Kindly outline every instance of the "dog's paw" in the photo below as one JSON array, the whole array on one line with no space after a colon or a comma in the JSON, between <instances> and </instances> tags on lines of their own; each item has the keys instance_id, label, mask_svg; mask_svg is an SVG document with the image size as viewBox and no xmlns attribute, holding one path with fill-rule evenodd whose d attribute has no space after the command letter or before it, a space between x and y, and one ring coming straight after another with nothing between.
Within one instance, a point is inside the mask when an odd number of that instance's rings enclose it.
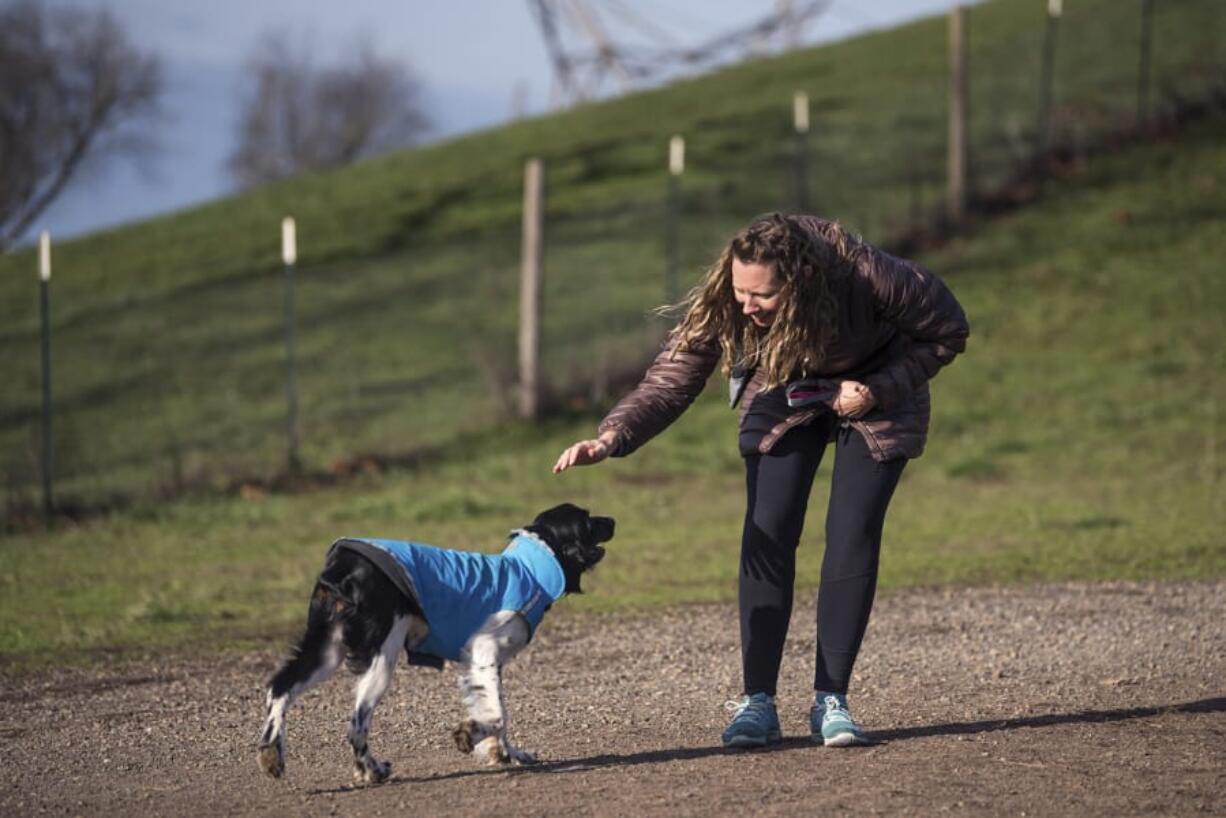
<instances>
[{"instance_id":1,"label":"dog's paw","mask_svg":"<svg viewBox=\"0 0 1226 818\"><path fill-rule=\"evenodd\" d=\"M280 742L266 745L261 745L258 749L258 759L261 769L272 778L280 778L284 773L285 767L284 754Z\"/></svg>"},{"instance_id":2,"label":"dog's paw","mask_svg":"<svg viewBox=\"0 0 1226 818\"><path fill-rule=\"evenodd\" d=\"M356 763L354 768L353 775L355 782L362 785L377 785L386 781L391 773L391 763L387 761L377 761L373 759L366 763Z\"/></svg>"},{"instance_id":3,"label":"dog's paw","mask_svg":"<svg viewBox=\"0 0 1226 818\"><path fill-rule=\"evenodd\" d=\"M477 730L477 725L474 720L468 719L460 723L455 729L452 734L454 740L458 749L461 753L468 754L472 753L474 748L474 734Z\"/></svg>"},{"instance_id":4,"label":"dog's paw","mask_svg":"<svg viewBox=\"0 0 1226 818\"><path fill-rule=\"evenodd\" d=\"M474 748L472 754L477 761L488 766L495 766L511 764L511 757L505 744L496 736L488 736L477 743Z\"/></svg>"}]
</instances>

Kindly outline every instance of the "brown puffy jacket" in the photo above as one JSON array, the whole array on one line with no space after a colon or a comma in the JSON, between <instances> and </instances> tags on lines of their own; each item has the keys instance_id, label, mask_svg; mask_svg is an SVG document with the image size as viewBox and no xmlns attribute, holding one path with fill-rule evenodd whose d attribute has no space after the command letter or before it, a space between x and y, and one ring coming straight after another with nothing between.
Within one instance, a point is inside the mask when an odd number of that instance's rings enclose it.
<instances>
[{"instance_id":1,"label":"brown puffy jacket","mask_svg":"<svg viewBox=\"0 0 1226 818\"><path fill-rule=\"evenodd\" d=\"M895 257L867 243L860 243L854 268L832 275L829 283L839 309L837 335L818 372L808 374L817 401L801 408L789 408L776 390L764 391L765 372L757 370L745 386L739 402L742 429L748 414L770 415L769 431L756 441L756 450L765 454L788 429L808 423L831 408L843 379L865 382L876 400L876 406L861 418L847 422L863 435L876 461L918 457L924 449L930 417L929 380L964 349L970 328L960 304L940 279L915 262ZM638 386L612 409L598 427L600 432L617 432L614 456L628 455L671 424L698 396L722 355L716 342L675 352L671 337ZM831 239L837 227L827 220L810 216L791 216L812 238L819 258L831 258L835 252Z\"/></svg>"}]
</instances>

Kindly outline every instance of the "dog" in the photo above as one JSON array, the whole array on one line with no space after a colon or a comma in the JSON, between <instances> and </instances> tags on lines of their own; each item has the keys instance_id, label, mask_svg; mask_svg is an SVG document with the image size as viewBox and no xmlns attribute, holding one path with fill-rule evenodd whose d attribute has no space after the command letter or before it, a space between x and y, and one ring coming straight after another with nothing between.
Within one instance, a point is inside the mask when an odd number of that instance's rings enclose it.
<instances>
[{"instance_id":1,"label":"dog","mask_svg":"<svg viewBox=\"0 0 1226 818\"><path fill-rule=\"evenodd\" d=\"M258 741L258 762L264 772L277 779L285 772L287 710L295 698L330 677L342 662L360 677L347 736L353 752L353 777L360 784L379 784L389 777L392 765L373 756L368 741L374 709L389 686L401 650L407 651L409 663L443 667L443 659L456 663L468 716L452 733L459 750L489 764L528 764L536 760L508 740L501 684L501 668L528 644L545 611L565 594L580 593L580 577L604 558L603 543L613 538L615 522L566 502L540 513L531 524L511 532L507 549L493 556L388 540L344 538L333 543L312 593L305 633L267 685L265 717Z\"/></svg>"}]
</instances>

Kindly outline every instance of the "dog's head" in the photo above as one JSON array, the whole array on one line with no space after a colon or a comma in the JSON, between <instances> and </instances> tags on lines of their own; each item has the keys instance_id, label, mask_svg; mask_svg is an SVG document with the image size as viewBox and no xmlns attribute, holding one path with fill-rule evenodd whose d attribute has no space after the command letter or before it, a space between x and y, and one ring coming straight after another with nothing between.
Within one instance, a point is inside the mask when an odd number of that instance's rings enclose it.
<instances>
[{"instance_id":1,"label":"dog's head","mask_svg":"<svg viewBox=\"0 0 1226 818\"><path fill-rule=\"evenodd\" d=\"M582 573L596 565L604 556L606 550L599 544L608 541L614 536L615 521L611 518L591 515L588 511L569 503L564 503L540 513L525 529L540 538L553 552L564 572L567 593L581 593L580 580Z\"/></svg>"}]
</instances>

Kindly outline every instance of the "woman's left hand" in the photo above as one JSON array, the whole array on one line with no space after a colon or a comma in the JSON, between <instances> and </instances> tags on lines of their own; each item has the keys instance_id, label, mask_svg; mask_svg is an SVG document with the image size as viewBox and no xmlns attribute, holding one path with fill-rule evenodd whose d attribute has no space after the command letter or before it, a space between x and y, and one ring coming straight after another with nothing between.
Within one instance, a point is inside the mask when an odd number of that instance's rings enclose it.
<instances>
[{"instance_id":1,"label":"woman's left hand","mask_svg":"<svg viewBox=\"0 0 1226 818\"><path fill-rule=\"evenodd\" d=\"M841 381L840 392L833 404L833 408L839 416L854 419L860 418L876 405L876 401L870 389L862 383L849 380Z\"/></svg>"}]
</instances>

